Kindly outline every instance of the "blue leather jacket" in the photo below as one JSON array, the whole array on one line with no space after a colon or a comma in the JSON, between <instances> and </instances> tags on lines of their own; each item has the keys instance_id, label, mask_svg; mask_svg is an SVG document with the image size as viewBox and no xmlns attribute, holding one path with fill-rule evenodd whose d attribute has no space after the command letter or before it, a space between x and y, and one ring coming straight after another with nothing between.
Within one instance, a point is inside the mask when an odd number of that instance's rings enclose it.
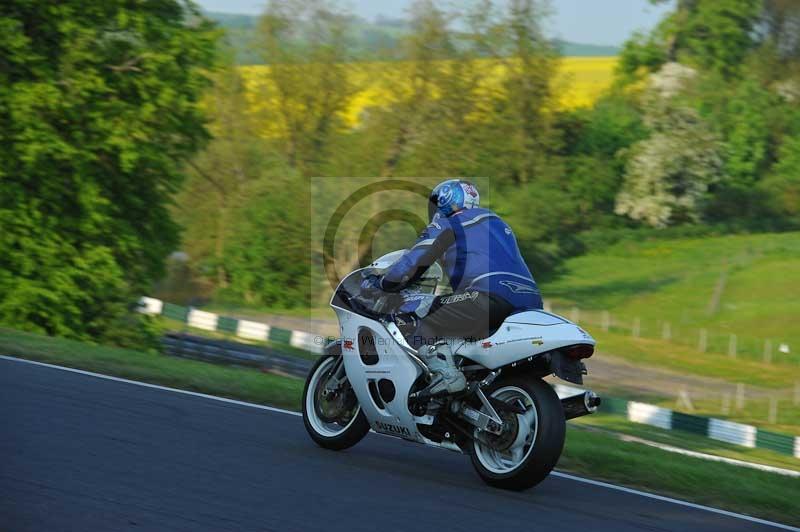
<instances>
[{"instance_id":1,"label":"blue leather jacket","mask_svg":"<svg viewBox=\"0 0 800 532\"><path fill-rule=\"evenodd\" d=\"M448 217L436 215L431 223L421 234L413 247L404 254L381 278L379 287L388 292L398 291L419 277L436 260L443 258L443 266L454 292L473 290L498 296L513 306L515 311L542 309L542 300L537 286L521 255L512 230L499 216L490 210L477 207L459 211Z\"/></svg>"}]
</instances>

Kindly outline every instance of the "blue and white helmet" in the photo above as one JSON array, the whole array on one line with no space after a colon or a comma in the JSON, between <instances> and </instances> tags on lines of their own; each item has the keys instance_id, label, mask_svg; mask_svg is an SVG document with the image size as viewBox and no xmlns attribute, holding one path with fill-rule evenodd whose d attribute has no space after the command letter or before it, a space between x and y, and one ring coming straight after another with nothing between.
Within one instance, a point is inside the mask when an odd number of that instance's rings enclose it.
<instances>
[{"instance_id":1,"label":"blue and white helmet","mask_svg":"<svg viewBox=\"0 0 800 532\"><path fill-rule=\"evenodd\" d=\"M432 191L429 200L429 206L428 210L429 218L429 222L433 220L435 214L438 212L443 216L449 216L463 209L467 209L479 206L480 202L480 197L477 189L474 184L460 179L451 179L438 184Z\"/></svg>"}]
</instances>

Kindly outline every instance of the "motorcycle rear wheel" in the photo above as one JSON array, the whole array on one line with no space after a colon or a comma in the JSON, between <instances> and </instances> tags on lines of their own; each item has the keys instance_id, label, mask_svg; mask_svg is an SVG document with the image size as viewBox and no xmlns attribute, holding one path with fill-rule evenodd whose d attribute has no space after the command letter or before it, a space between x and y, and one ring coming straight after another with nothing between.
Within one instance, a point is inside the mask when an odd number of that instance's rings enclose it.
<instances>
[{"instance_id":1,"label":"motorcycle rear wheel","mask_svg":"<svg viewBox=\"0 0 800 532\"><path fill-rule=\"evenodd\" d=\"M305 427L311 438L321 447L332 450L341 450L351 447L360 441L370 430L369 424L359 405L356 404L355 409L348 418L331 420L324 410L325 406L320 403L324 400L319 392L324 385L328 372L338 360L341 355L326 355L319 359L312 368L306 381L303 393L302 412Z\"/></svg>"},{"instance_id":2,"label":"motorcycle rear wheel","mask_svg":"<svg viewBox=\"0 0 800 532\"><path fill-rule=\"evenodd\" d=\"M491 441L493 445L483 443L476 438L472 445L471 460L476 471L487 484L499 488L519 491L535 486L547 477L557 463L563 449L566 426L562 405L554 389L541 379L523 375L517 375L506 378L499 378L485 390L486 395L510 404L521 405L526 408L526 414L506 414L505 432L498 437L484 432L480 437Z\"/></svg>"}]
</instances>

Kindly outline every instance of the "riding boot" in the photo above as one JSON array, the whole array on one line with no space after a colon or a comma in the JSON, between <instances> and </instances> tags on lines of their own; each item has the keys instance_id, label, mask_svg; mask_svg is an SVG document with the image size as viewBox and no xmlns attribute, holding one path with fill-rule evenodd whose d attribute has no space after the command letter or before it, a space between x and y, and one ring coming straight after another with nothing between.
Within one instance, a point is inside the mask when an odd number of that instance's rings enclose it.
<instances>
[{"instance_id":1,"label":"riding boot","mask_svg":"<svg viewBox=\"0 0 800 532\"><path fill-rule=\"evenodd\" d=\"M427 364L433 375L433 379L430 385L426 388L426 392L431 395L437 395L442 393L449 394L453 394L462 391L466 388L466 379L464 375L456 366L450 345L446 342L439 342L434 345L420 348L419 353Z\"/></svg>"}]
</instances>

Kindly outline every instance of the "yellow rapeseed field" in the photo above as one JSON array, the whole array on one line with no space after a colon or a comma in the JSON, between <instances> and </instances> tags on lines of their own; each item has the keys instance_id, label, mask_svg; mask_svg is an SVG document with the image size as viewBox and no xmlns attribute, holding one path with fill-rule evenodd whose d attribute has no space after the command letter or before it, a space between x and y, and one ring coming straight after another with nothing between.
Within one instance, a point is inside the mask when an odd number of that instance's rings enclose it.
<instances>
[{"instance_id":1,"label":"yellow rapeseed field","mask_svg":"<svg viewBox=\"0 0 800 532\"><path fill-rule=\"evenodd\" d=\"M617 57L567 57L562 59L559 78L556 82L556 90L559 90L559 83L564 87L558 99L562 108L572 108L584 106L590 106L601 93L610 86L617 61Z\"/></svg>"},{"instance_id":2,"label":"yellow rapeseed field","mask_svg":"<svg viewBox=\"0 0 800 532\"><path fill-rule=\"evenodd\" d=\"M356 126L363 111L368 108L390 104L392 100L409 88L405 81L408 77L405 71L408 65L402 62L373 62L371 63L355 63L343 65L357 90L342 118L349 126ZM591 105L596 99L612 82L613 71L617 61L617 57L566 57L561 59L558 75L553 86L559 108L573 108ZM241 68L247 86L250 105L255 112L277 102L265 75L269 66L247 66ZM482 67L486 72L486 89L492 90L492 79L499 79L503 66L490 60L484 60Z\"/></svg>"}]
</instances>

